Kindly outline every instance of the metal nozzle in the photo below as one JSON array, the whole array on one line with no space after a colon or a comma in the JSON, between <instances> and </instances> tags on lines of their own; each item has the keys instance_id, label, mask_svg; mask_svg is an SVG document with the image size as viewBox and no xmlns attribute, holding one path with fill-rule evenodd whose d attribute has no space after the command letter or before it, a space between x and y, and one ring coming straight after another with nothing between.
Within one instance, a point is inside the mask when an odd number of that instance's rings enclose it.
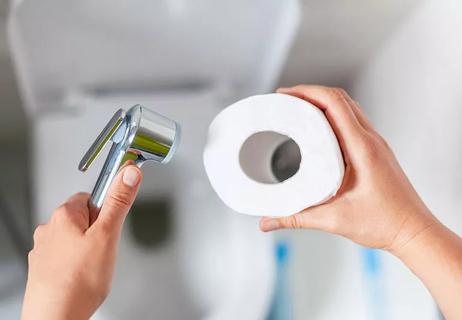
<instances>
[{"instance_id":1,"label":"metal nozzle","mask_svg":"<svg viewBox=\"0 0 462 320\"><path fill-rule=\"evenodd\" d=\"M179 125L174 121L163 116L140 105L135 105L126 112L122 109L118 110L110 120L85 154L79 164L79 171L85 171L88 169L104 147L110 141L114 142L112 146L93 190L91 197L91 204L98 209L102 206L106 193L120 166L129 160L133 160L140 167L145 161L155 161L161 163L167 163L173 156L179 143L181 130Z\"/></svg>"}]
</instances>

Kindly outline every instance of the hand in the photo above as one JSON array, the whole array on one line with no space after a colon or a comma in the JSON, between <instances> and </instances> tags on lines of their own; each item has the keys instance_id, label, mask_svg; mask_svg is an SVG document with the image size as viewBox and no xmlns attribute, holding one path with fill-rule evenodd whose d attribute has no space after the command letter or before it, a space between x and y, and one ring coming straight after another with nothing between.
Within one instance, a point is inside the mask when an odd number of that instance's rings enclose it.
<instances>
[{"instance_id":1,"label":"hand","mask_svg":"<svg viewBox=\"0 0 462 320\"><path fill-rule=\"evenodd\" d=\"M295 96L308 101L316 106L324 112L337 137L343 152L346 168L343 184L335 197L326 203L305 210L288 217L280 218L263 218L260 225L263 232L283 228L310 228L322 230L344 236L364 246L387 249L393 252L398 251L418 234L433 225L436 221L416 192L401 168L392 151L384 140L374 129L357 103L351 99L344 90L317 86L300 85L292 88L281 89L277 92Z\"/></svg>"},{"instance_id":2,"label":"hand","mask_svg":"<svg viewBox=\"0 0 462 320\"><path fill-rule=\"evenodd\" d=\"M344 236L364 246L387 249L405 263L424 283L437 302L447 320L462 319L462 309L459 301L462 294L462 239L442 224L434 217L413 188L384 139L375 131L358 105L343 90L316 86L302 86L277 90L278 92L293 95L311 102L324 112L338 139L344 156L346 171L342 185L336 196L325 203L284 218L263 218L260 225L262 230L267 231L283 228L310 228L322 230Z\"/></svg>"},{"instance_id":3,"label":"hand","mask_svg":"<svg viewBox=\"0 0 462 320\"><path fill-rule=\"evenodd\" d=\"M89 319L108 294L112 278L119 239L122 225L138 191L142 177L141 172L136 166L128 165L122 169L115 179L109 191L99 215L92 219L88 208L89 194L85 193L79 193L73 196L55 211L47 224L38 226L34 234L34 247L29 254L29 267L28 278L22 312L22 319L45 319L49 320L60 319Z\"/></svg>"}]
</instances>

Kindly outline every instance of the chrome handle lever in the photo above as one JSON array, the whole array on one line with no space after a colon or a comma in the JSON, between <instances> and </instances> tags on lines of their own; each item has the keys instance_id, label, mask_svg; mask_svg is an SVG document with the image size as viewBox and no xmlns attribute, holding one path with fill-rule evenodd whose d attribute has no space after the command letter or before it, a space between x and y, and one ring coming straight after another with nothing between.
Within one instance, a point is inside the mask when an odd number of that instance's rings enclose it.
<instances>
[{"instance_id":1,"label":"chrome handle lever","mask_svg":"<svg viewBox=\"0 0 462 320\"><path fill-rule=\"evenodd\" d=\"M109 121L85 154L79 164L79 170L84 172L88 169L109 141L113 142L112 146L95 185L91 195L91 206L98 210L101 208L110 185L117 173L120 167L128 160L133 160L139 167L147 161L153 161L161 163L166 163L170 161L176 151L180 139L181 131L180 125L174 121L144 107L140 105L135 105L126 112L122 109L118 110Z\"/></svg>"}]
</instances>

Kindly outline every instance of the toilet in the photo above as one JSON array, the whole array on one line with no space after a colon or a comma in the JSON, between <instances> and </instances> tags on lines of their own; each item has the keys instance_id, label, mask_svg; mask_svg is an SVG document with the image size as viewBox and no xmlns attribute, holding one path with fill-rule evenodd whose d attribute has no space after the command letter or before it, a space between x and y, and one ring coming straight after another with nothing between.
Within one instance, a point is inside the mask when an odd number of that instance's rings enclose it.
<instances>
[{"instance_id":1,"label":"toilet","mask_svg":"<svg viewBox=\"0 0 462 320\"><path fill-rule=\"evenodd\" d=\"M148 164L143 166L144 180L139 196L124 226L111 294L92 319L115 319L265 319L271 306L275 282L274 240L271 235L259 232L258 219L234 213L219 200L209 184L202 165L202 152L209 123L220 110L234 101L252 94L269 92L273 90L296 31L299 11L298 1L239 0L230 2L206 0L192 2L184 0L146 1L137 0L101 1L84 0L71 3L59 0L20 0L13 3L9 18L9 39L24 107L32 127L31 134L33 185L33 212L35 223L44 223L58 205L73 193L80 191L91 191L106 155L101 154L87 174L76 170L79 160L116 109L142 104L180 123L183 131L181 144L173 160L165 165Z\"/></svg>"}]
</instances>

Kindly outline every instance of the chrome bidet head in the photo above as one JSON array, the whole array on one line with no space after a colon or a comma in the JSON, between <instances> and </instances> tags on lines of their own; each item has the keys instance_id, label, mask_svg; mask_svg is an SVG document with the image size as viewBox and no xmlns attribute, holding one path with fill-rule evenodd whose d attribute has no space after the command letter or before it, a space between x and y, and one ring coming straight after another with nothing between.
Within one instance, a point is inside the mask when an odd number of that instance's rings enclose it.
<instances>
[{"instance_id":1,"label":"chrome bidet head","mask_svg":"<svg viewBox=\"0 0 462 320\"><path fill-rule=\"evenodd\" d=\"M154 161L160 163L166 163L170 161L174 154L179 143L181 129L178 123L140 105L135 105L127 111L120 109L113 116L85 154L79 164L79 171L86 171L99 154L106 144L111 140L113 143L96 183L91 195L91 205L96 208L100 209L110 185L116 175L118 170L126 161L131 160L139 167L147 161Z\"/></svg>"}]
</instances>

